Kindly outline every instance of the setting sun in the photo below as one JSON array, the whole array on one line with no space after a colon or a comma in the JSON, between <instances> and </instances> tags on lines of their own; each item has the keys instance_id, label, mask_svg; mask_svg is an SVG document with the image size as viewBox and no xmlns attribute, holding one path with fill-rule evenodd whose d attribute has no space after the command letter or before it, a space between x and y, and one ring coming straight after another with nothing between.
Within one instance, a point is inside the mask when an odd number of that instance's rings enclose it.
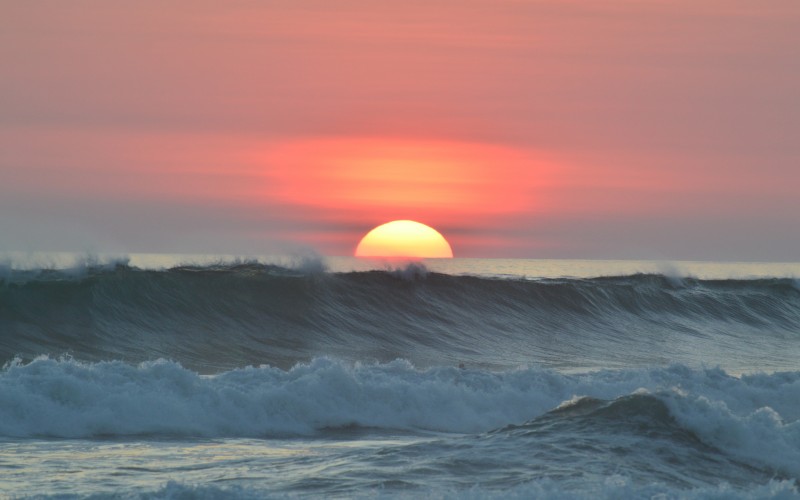
<instances>
[{"instance_id":1,"label":"setting sun","mask_svg":"<svg viewBox=\"0 0 800 500\"><path fill-rule=\"evenodd\" d=\"M355 257L388 257L411 258L453 258L453 252L447 240L436 230L424 224L409 220L397 220L376 227L370 231L363 237L355 251Z\"/></svg>"}]
</instances>

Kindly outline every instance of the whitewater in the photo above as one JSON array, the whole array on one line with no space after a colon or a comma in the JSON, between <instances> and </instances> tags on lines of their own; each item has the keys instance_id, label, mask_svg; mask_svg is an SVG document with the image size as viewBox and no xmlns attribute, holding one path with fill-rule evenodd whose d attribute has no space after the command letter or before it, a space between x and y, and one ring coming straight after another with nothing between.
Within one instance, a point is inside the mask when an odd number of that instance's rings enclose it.
<instances>
[{"instance_id":1,"label":"whitewater","mask_svg":"<svg viewBox=\"0 0 800 500\"><path fill-rule=\"evenodd\" d=\"M471 259L394 263L328 258L246 259L133 256L41 263L10 256L0 267L0 493L16 498L291 498L295 497L580 498L800 498L800 264L663 263L624 261L542 261Z\"/></svg>"}]
</instances>

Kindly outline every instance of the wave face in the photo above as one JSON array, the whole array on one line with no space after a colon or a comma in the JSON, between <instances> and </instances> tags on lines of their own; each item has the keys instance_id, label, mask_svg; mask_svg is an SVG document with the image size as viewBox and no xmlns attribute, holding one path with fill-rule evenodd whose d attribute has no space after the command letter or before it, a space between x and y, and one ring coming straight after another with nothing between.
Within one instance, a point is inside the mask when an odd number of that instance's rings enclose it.
<instances>
[{"instance_id":1,"label":"wave face","mask_svg":"<svg viewBox=\"0 0 800 500\"><path fill-rule=\"evenodd\" d=\"M137 363L162 357L207 374L243 366L265 364L286 368L322 355L351 361L406 359L418 366L455 365L502 369L528 364L570 370L660 365L678 362L692 366L719 365L734 371L795 369L800 353L800 289L793 279L715 280L677 279L659 275L638 275L587 279L500 279L430 273L416 264L403 270L340 273L306 272L268 265L243 264L146 270L121 265L92 269L78 277L61 271L7 271L0 274L0 360L31 359L39 355L69 355L85 361L116 360Z\"/></svg>"}]
</instances>

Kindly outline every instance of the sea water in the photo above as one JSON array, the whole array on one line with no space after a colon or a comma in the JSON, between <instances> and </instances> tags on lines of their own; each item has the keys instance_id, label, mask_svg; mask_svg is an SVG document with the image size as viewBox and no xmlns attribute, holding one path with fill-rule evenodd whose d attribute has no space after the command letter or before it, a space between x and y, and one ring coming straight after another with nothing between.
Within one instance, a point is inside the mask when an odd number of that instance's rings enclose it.
<instances>
[{"instance_id":1,"label":"sea water","mask_svg":"<svg viewBox=\"0 0 800 500\"><path fill-rule=\"evenodd\" d=\"M12 255L0 264L0 471L0 495L13 497L244 498L284 497L585 498L800 498L800 264L458 259L406 263L308 257L129 256L76 259L68 255Z\"/></svg>"}]
</instances>

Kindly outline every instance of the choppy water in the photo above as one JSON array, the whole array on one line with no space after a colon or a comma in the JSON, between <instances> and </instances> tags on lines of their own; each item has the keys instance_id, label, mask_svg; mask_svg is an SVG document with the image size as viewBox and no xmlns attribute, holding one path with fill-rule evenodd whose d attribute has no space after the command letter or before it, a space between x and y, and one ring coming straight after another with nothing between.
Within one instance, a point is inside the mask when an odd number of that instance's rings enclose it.
<instances>
[{"instance_id":1,"label":"choppy water","mask_svg":"<svg viewBox=\"0 0 800 500\"><path fill-rule=\"evenodd\" d=\"M69 266L6 265L0 269L0 457L0 493L16 495L124 495L139 497L389 496L595 498L687 497L692 498L796 498L800 466L800 287L797 265L753 265L624 263L453 260L373 270L360 261L306 261L298 265L231 262L152 268L130 260Z\"/></svg>"}]
</instances>

